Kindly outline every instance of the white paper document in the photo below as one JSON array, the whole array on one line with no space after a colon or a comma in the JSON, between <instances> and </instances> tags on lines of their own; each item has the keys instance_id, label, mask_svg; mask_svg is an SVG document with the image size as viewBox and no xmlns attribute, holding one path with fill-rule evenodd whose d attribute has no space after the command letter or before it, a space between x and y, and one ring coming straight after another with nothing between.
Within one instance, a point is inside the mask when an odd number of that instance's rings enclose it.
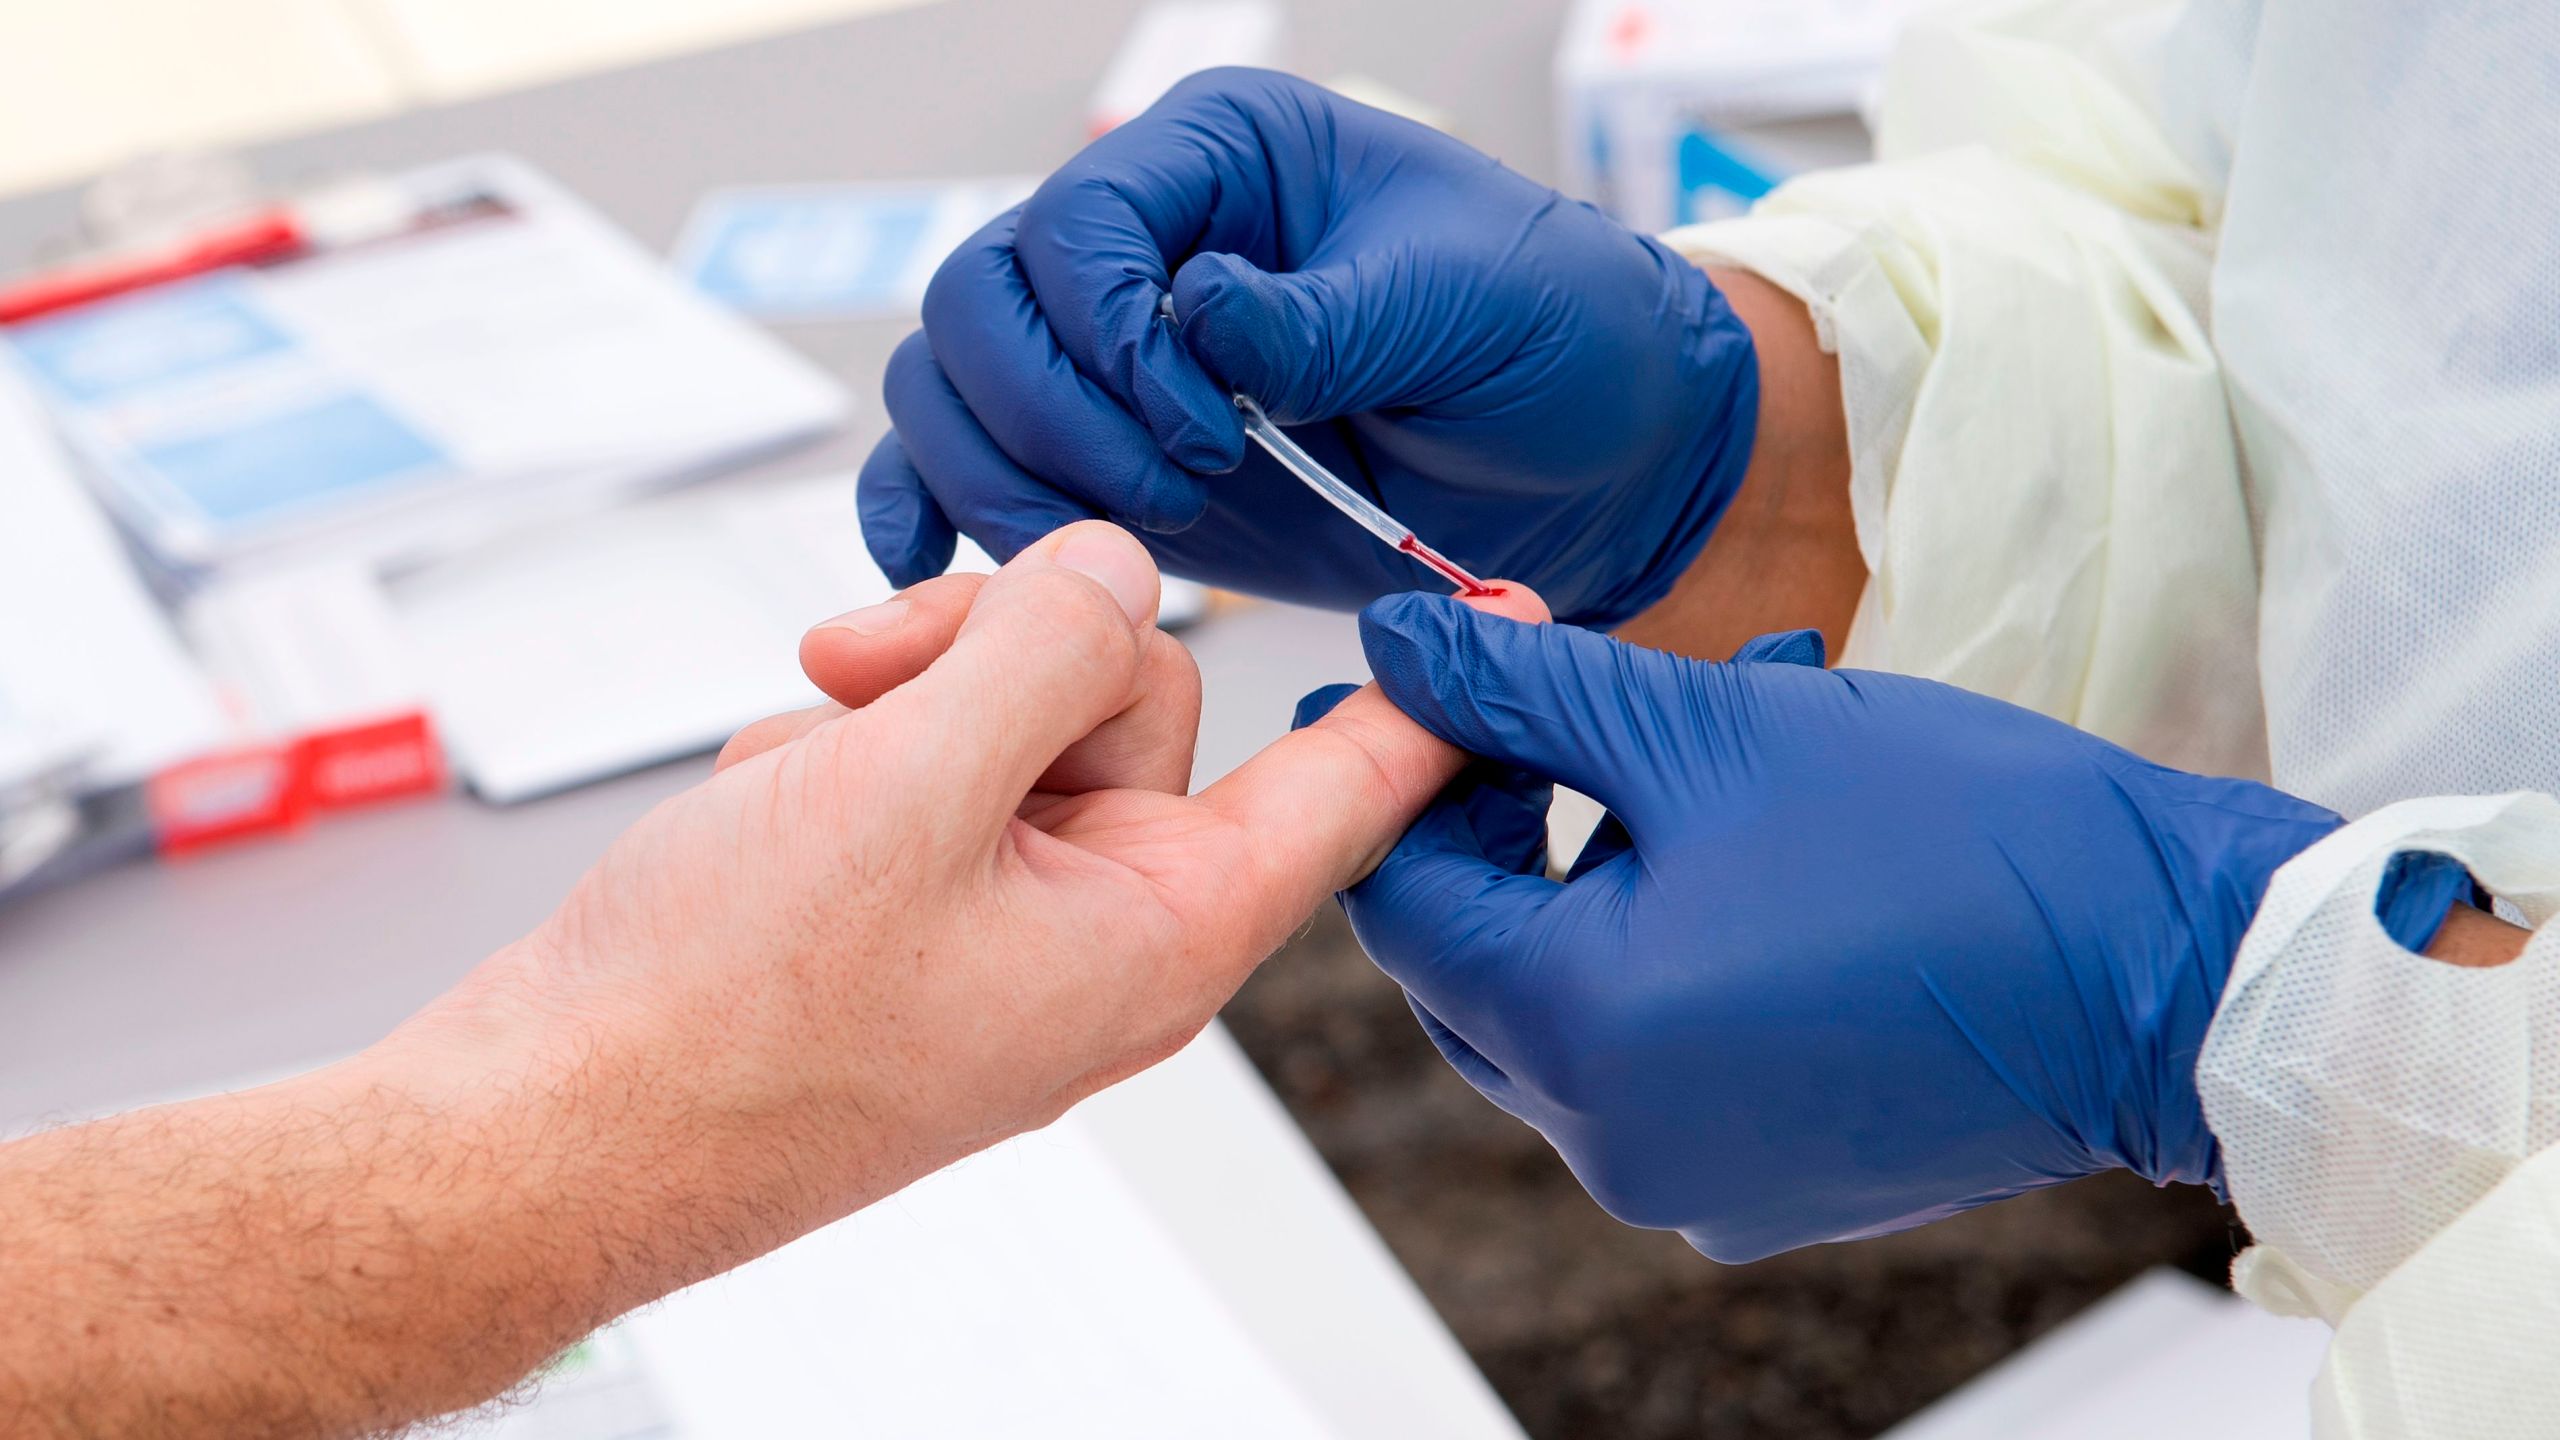
<instances>
[{"instance_id":1,"label":"white paper document","mask_svg":"<svg viewBox=\"0 0 2560 1440\"><path fill-rule=\"evenodd\" d=\"M272 570L217 582L188 597L180 622L200 661L223 685L227 699L256 736L280 740L353 722L405 714L421 707L417 665L374 577L355 565L330 563Z\"/></svg>"}]
</instances>

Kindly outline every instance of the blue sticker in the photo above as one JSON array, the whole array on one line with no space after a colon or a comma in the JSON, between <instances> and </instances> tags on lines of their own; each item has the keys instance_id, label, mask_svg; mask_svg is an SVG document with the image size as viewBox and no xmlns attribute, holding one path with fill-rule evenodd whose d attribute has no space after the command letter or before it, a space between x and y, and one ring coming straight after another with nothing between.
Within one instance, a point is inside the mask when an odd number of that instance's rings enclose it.
<instances>
[{"instance_id":1,"label":"blue sticker","mask_svg":"<svg viewBox=\"0 0 2560 1440\"><path fill-rule=\"evenodd\" d=\"M293 339L251 304L234 278L216 275L90 306L16 327L9 334L35 374L66 399L85 405L109 404L162 387L200 377L246 361L293 350Z\"/></svg>"},{"instance_id":2,"label":"blue sticker","mask_svg":"<svg viewBox=\"0 0 2560 1440\"><path fill-rule=\"evenodd\" d=\"M236 427L146 448L139 457L153 474L211 522L233 526L267 520L286 510L339 499L399 478L446 469L447 459L432 443L371 397L352 393L300 409L269 415Z\"/></svg>"},{"instance_id":3,"label":"blue sticker","mask_svg":"<svg viewBox=\"0 0 2560 1440\"><path fill-rule=\"evenodd\" d=\"M903 308L913 302L906 287L939 201L937 195L842 191L804 195L764 194L715 198L700 224L699 239L689 244L691 281L704 293L745 312L764 314L844 314Z\"/></svg>"}]
</instances>

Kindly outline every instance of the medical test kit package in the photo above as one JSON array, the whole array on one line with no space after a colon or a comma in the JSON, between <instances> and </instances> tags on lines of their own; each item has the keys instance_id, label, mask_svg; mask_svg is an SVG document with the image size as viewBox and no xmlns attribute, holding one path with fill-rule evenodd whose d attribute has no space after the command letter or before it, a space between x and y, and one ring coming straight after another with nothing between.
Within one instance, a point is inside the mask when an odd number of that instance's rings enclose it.
<instances>
[{"instance_id":1,"label":"medical test kit package","mask_svg":"<svg viewBox=\"0 0 2560 1440\"><path fill-rule=\"evenodd\" d=\"M11 284L0 307L0 454L21 482L0 494L0 562L0 597L63 619L0 649L0 738L71 733L86 756L74 793L141 791L161 850L293 828L313 812L443 788L443 711L504 666L506 648L553 640L569 620L550 599L503 588L459 639L403 610L402 583L465 589L447 573L515 536L576 533L641 497L822 436L841 426L849 399L833 376L677 278L604 216L521 160L490 154L269 204L277 244L214 264L209 241L183 237L174 261L142 267L110 253ZM440 639L472 661L450 678L437 665ZM39 779L56 770L43 751L7 767ZM830 599L791 591L795 623ZM612 768L583 755L572 781ZM476 753L451 756L476 786Z\"/></svg>"},{"instance_id":2,"label":"medical test kit package","mask_svg":"<svg viewBox=\"0 0 2560 1440\"><path fill-rule=\"evenodd\" d=\"M822 435L842 423L848 399L831 377L691 288L584 202L521 161L490 154L424 168L379 186L426 219L356 245L312 248L271 263L224 266L9 325L6 347L44 402L108 510L166 576L185 587L227 570L309 556L397 566L452 552L527 521L577 513Z\"/></svg>"}]
</instances>

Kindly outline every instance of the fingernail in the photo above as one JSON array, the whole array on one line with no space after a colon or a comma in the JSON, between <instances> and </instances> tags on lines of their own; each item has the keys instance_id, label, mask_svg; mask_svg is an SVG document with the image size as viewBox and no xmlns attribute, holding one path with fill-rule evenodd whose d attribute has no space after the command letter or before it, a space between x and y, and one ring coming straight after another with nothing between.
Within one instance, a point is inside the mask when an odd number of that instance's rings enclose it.
<instances>
[{"instance_id":1,"label":"fingernail","mask_svg":"<svg viewBox=\"0 0 2560 1440\"><path fill-rule=\"evenodd\" d=\"M1112 526L1090 524L1077 527L1060 545L1052 558L1057 565L1096 580L1110 591L1133 623L1145 623L1154 615L1158 592L1158 570L1142 546L1124 531Z\"/></svg>"},{"instance_id":2,"label":"fingernail","mask_svg":"<svg viewBox=\"0 0 2560 1440\"><path fill-rule=\"evenodd\" d=\"M893 599L888 601L855 610L823 622L819 628L835 628L849 630L859 635L872 636L883 633L903 623L912 607L906 599Z\"/></svg>"}]
</instances>

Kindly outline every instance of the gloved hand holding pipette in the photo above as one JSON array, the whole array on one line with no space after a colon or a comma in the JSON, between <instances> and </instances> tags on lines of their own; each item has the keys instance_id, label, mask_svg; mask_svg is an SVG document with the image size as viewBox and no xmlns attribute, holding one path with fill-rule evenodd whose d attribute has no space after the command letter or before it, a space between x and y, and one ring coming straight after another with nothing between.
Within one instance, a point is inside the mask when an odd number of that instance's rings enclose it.
<instances>
[{"instance_id":1,"label":"gloved hand holding pipette","mask_svg":"<svg viewBox=\"0 0 2560 1440\"><path fill-rule=\"evenodd\" d=\"M943 568L960 529L1002 557L1062 523L1101 513L1137 527L1168 571L1271 596L1347 608L1392 591L1436 586L1429 571L1374 539L1249 444L1233 396L1254 399L1320 464L1467 571L1516 577L1542 591L1562 619L1614 624L1662 598L1701 548L1750 463L1759 390L1753 339L1705 273L1665 249L1446 136L1276 73L1226 70L1191 77L1146 114L1102 138L946 261L883 386L894 427L863 470L865 539L892 579L909 584Z\"/></svg>"},{"instance_id":2,"label":"gloved hand holding pipette","mask_svg":"<svg viewBox=\"0 0 2560 1440\"><path fill-rule=\"evenodd\" d=\"M1484 596L1496 593L1477 577L1425 543L1414 530L1393 518L1355 487L1328 470L1273 421L1259 403L1239 391L1232 400L1243 422L1247 438L1290 474L1342 514L1390 548L1408 556L1456 586L1462 596ZM1159 313L1168 323L1174 320L1170 295L1160 300Z\"/></svg>"}]
</instances>

